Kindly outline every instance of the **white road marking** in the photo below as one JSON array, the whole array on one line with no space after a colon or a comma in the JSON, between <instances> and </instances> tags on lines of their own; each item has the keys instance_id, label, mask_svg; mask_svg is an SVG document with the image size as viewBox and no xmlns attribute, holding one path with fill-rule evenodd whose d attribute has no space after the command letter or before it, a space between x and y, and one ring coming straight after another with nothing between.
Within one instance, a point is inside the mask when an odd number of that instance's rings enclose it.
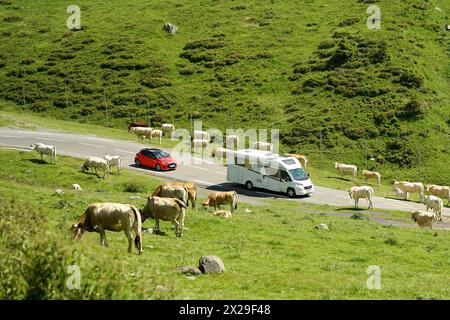
<instances>
[{"instance_id":1,"label":"white road marking","mask_svg":"<svg viewBox=\"0 0 450 320\"><path fill-rule=\"evenodd\" d=\"M131 154L135 155L136 153L137 152L132 152L120 149L114 149L114 151L123 152L124 153Z\"/></svg>"},{"instance_id":2,"label":"white road marking","mask_svg":"<svg viewBox=\"0 0 450 320\"><path fill-rule=\"evenodd\" d=\"M77 144L79 144L92 147L101 148L105 148L105 146L91 144L78 142L80 143Z\"/></svg>"},{"instance_id":3,"label":"white road marking","mask_svg":"<svg viewBox=\"0 0 450 320\"><path fill-rule=\"evenodd\" d=\"M192 165L184 165L187 166L192 167L198 169L207 171L208 169L196 166Z\"/></svg>"},{"instance_id":4,"label":"white road marking","mask_svg":"<svg viewBox=\"0 0 450 320\"><path fill-rule=\"evenodd\" d=\"M54 133L43 132L27 131L15 131L19 133L30 134L37 135L35 134L46 135L54 135Z\"/></svg>"},{"instance_id":5,"label":"white road marking","mask_svg":"<svg viewBox=\"0 0 450 320\"><path fill-rule=\"evenodd\" d=\"M55 139L45 138L37 137L36 139L48 141L64 142L68 142L67 140L63 140Z\"/></svg>"},{"instance_id":6,"label":"white road marking","mask_svg":"<svg viewBox=\"0 0 450 320\"><path fill-rule=\"evenodd\" d=\"M192 180L195 181L195 182L209 186L214 185L212 184L211 183L200 180L194 180L196 179Z\"/></svg>"},{"instance_id":7,"label":"white road marking","mask_svg":"<svg viewBox=\"0 0 450 320\"><path fill-rule=\"evenodd\" d=\"M87 139L100 141L109 142L113 142L113 143L116 141L108 139L97 138L91 137L87 137Z\"/></svg>"},{"instance_id":8,"label":"white road marking","mask_svg":"<svg viewBox=\"0 0 450 320\"><path fill-rule=\"evenodd\" d=\"M24 138L20 136L8 135L0 135L0 138Z\"/></svg>"}]
</instances>

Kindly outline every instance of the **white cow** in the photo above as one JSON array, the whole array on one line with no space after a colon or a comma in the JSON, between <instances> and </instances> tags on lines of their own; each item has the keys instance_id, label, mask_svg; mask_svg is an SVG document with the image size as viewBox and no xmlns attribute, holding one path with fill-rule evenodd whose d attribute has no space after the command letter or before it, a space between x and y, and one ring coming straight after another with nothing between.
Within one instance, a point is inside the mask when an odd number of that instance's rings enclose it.
<instances>
[{"instance_id":1,"label":"white cow","mask_svg":"<svg viewBox=\"0 0 450 320\"><path fill-rule=\"evenodd\" d=\"M118 171L118 173L120 173L121 167L121 157L119 156L115 156L105 155L104 158L106 160L109 162L109 169L111 173L111 167L117 167Z\"/></svg>"},{"instance_id":2,"label":"white cow","mask_svg":"<svg viewBox=\"0 0 450 320\"><path fill-rule=\"evenodd\" d=\"M238 135L230 135L226 136L226 147L229 148L235 149L235 146L238 147L239 143L240 140Z\"/></svg>"},{"instance_id":3,"label":"white cow","mask_svg":"<svg viewBox=\"0 0 450 320\"><path fill-rule=\"evenodd\" d=\"M343 179L344 175L352 175L354 180L356 180L357 172L357 167L356 165L344 164L335 162L334 167L341 175Z\"/></svg>"},{"instance_id":4,"label":"white cow","mask_svg":"<svg viewBox=\"0 0 450 320\"><path fill-rule=\"evenodd\" d=\"M203 139L193 139L192 142L192 147L195 149L201 148L205 148L209 143L209 140Z\"/></svg>"},{"instance_id":5,"label":"white cow","mask_svg":"<svg viewBox=\"0 0 450 320\"><path fill-rule=\"evenodd\" d=\"M233 150L228 149L220 147L217 147L213 149L211 155L213 157L220 160L224 158L226 158L229 153L233 154Z\"/></svg>"},{"instance_id":6,"label":"white cow","mask_svg":"<svg viewBox=\"0 0 450 320\"><path fill-rule=\"evenodd\" d=\"M360 198L364 198L368 201L369 205L368 209L373 209L373 204L372 199L374 192L372 188L368 186L354 186L348 190L350 198L355 200L355 208L358 208L358 203Z\"/></svg>"},{"instance_id":7,"label":"white cow","mask_svg":"<svg viewBox=\"0 0 450 320\"><path fill-rule=\"evenodd\" d=\"M152 128L146 127L130 127L129 132L135 133L138 138L138 139L141 143L143 141L145 137L150 137L152 130Z\"/></svg>"},{"instance_id":8,"label":"white cow","mask_svg":"<svg viewBox=\"0 0 450 320\"><path fill-rule=\"evenodd\" d=\"M175 130L175 126L172 124L162 124L161 130L162 130L164 135L169 134L169 136L172 136L172 134Z\"/></svg>"},{"instance_id":9,"label":"white cow","mask_svg":"<svg viewBox=\"0 0 450 320\"><path fill-rule=\"evenodd\" d=\"M98 176L97 170L100 169L104 171L103 179L107 177L106 176L109 172L109 162L106 160L101 158L95 157L90 157L88 158L87 158L82 166L82 172L86 172L90 170L91 168L94 169L95 174Z\"/></svg>"},{"instance_id":10,"label":"white cow","mask_svg":"<svg viewBox=\"0 0 450 320\"><path fill-rule=\"evenodd\" d=\"M448 199L447 205L449 205L450 203L450 187L448 186L431 185L427 185L426 187L426 191L432 195L440 197L446 199Z\"/></svg>"},{"instance_id":11,"label":"white cow","mask_svg":"<svg viewBox=\"0 0 450 320\"><path fill-rule=\"evenodd\" d=\"M210 136L208 132L206 131L194 130L191 138L193 139L191 140L207 140L209 144L210 139Z\"/></svg>"},{"instance_id":12,"label":"white cow","mask_svg":"<svg viewBox=\"0 0 450 320\"><path fill-rule=\"evenodd\" d=\"M424 195L424 187L423 183L419 182L396 181L395 181L394 182L393 186L394 190L398 189L402 191L404 195L404 199L408 201L409 194L410 192L417 193L420 195L420 200L423 201Z\"/></svg>"},{"instance_id":13,"label":"white cow","mask_svg":"<svg viewBox=\"0 0 450 320\"><path fill-rule=\"evenodd\" d=\"M152 142L152 138L155 137L159 138L159 144L161 144L163 133L163 131L161 130L151 130L149 137L151 144Z\"/></svg>"},{"instance_id":14,"label":"white cow","mask_svg":"<svg viewBox=\"0 0 450 320\"><path fill-rule=\"evenodd\" d=\"M272 151L273 149L273 144L271 143L258 141L258 142L253 143L251 149L266 151Z\"/></svg>"},{"instance_id":15,"label":"white cow","mask_svg":"<svg viewBox=\"0 0 450 320\"><path fill-rule=\"evenodd\" d=\"M362 173L367 184L368 179L376 179L378 184L380 185L381 183L381 174L378 172L366 170L363 170Z\"/></svg>"},{"instance_id":16,"label":"white cow","mask_svg":"<svg viewBox=\"0 0 450 320\"><path fill-rule=\"evenodd\" d=\"M36 143L29 146L31 150L36 150L40 155L42 161L43 159L43 155L50 155L51 159L51 163L56 163L56 147L52 145L47 145L40 143Z\"/></svg>"},{"instance_id":17,"label":"white cow","mask_svg":"<svg viewBox=\"0 0 450 320\"><path fill-rule=\"evenodd\" d=\"M435 214L436 214L440 221L442 221L443 201L438 197L432 195L428 195L430 196L425 197L423 201L424 205L425 204L427 211L427 213L429 209L432 209Z\"/></svg>"}]
</instances>

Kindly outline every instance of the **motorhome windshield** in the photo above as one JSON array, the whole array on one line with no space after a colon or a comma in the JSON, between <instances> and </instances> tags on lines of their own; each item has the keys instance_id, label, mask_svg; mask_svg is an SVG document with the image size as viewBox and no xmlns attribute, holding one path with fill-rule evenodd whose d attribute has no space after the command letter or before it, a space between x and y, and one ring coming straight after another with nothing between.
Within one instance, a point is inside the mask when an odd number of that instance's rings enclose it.
<instances>
[{"instance_id":1,"label":"motorhome windshield","mask_svg":"<svg viewBox=\"0 0 450 320\"><path fill-rule=\"evenodd\" d=\"M295 181L299 181L306 180L309 178L307 174L304 170L303 168L295 168L297 169L293 169L289 170L289 172L292 177Z\"/></svg>"}]
</instances>

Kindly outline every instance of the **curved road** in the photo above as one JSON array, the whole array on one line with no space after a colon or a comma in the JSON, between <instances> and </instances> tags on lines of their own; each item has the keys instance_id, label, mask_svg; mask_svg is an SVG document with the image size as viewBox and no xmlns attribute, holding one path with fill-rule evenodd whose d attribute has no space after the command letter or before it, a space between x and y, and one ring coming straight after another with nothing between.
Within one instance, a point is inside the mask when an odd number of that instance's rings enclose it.
<instances>
[{"instance_id":1,"label":"curved road","mask_svg":"<svg viewBox=\"0 0 450 320\"><path fill-rule=\"evenodd\" d=\"M89 156L95 156L102 157L107 154L122 156L123 166L163 178L185 181L193 181L201 187L201 193L205 194L209 190L236 190L240 195L241 201L253 204L260 204L262 199L272 199L281 198L292 201L302 201L317 204L326 204L340 206L353 206L353 200L349 199L347 192L338 190L315 186L315 192L309 197L290 199L283 195L259 191L249 192L240 186L226 182L226 167L213 161L205 160L196 157L189 162L180 161L173 151L172 155L179 161L177 170L169 172L159 172L134 167L134 155L142 148L150 146L129 141L77 134L57 131L49 129L39 129L39 131L29 131L13 128L0 128L0 147L10 147L29 148L30 144L39 142L56 146L58 154L65 155L84 159ZM385 198L374 197L373 201L376 208L380 209L391 210L409 211L413 209L424 210L424 205L418 203ZM450 216L450 208L444 208L444 215ZM362 205L366 205L363 200Z\"/></svg>"}]
</instances>

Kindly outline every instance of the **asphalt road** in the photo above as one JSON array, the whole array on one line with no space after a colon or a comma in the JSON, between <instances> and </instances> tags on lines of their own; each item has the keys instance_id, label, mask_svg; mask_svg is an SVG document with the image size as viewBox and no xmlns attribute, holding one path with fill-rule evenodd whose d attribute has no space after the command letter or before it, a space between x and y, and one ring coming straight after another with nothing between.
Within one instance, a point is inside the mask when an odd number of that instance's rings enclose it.
<instances>
[{"instance_id":1,"label":"asphalt road","mask_svg":"<svg viewBox=\"0 0 450 320\"><path fill-rule=\"evenodd\" d=\"M211 190L236 190L240 195L240 200L251 204L261 204L264 199L274 199L281 198L291 201L300 201L318 204L326 204L340 206L352 206L354 201L348 198L348 192L315 186L315 192L308 197L289 199L285 195L272 193L261 190L249 192L239 185L228 183L226 179L226 167L213 161L205 160L195 157L187 161L180 161L175 152L167 151L178 160L178 170L167 172L160 172L134 167L134 156L141 148L149 147L149 145L122 140L76 134L45 129L34 131L5 127L0 129L0 147L10 147L29 148L30 144L39 142L56 146L58 154L70 156L83 159L89 156L102 157L107 154L122 156L123 167L127 167L132 170L138 170L163 179L171 179L183 181L192 181L201 187L201 194L205 194ZM392 210L409 211L415 209L424 210L424 205L418 203L379 197L374 197L373 201L375 208ZM444 208L444 215L450 216L450 208ZM366 205L366 201L360 201L361 208Z\"/></svg>"}]
</instances>

